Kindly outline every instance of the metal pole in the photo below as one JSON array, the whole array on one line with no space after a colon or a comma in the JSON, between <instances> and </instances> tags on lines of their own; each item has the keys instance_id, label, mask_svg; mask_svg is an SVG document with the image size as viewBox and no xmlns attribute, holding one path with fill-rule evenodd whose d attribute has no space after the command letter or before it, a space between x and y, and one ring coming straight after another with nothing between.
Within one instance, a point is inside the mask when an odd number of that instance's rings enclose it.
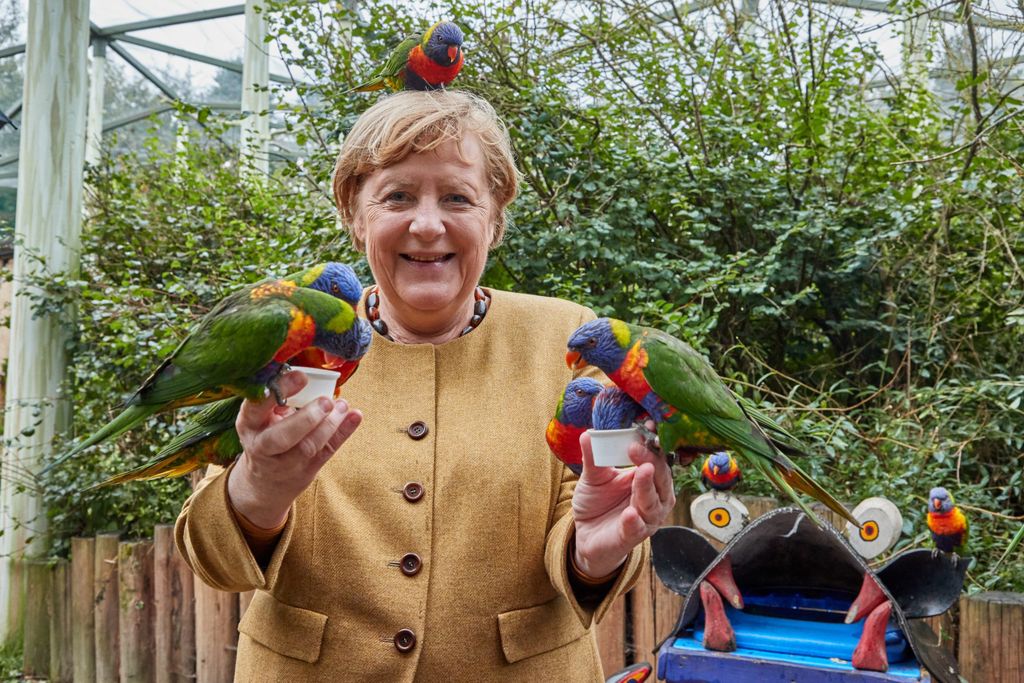
<instances>
[{"instance_id":1,"label":"metal pole","mask_svg":"<svg viewBox=\"0 0 1024 683\"><path fill-rule=\"evenodd\" d=\"M64 348L68 335L68 321L53 313L35 315L31 298L34 293L27 277L41 273L41 262L50 271L77 273L81 219L82 185L88 81L86 56L89 38L89 0L36 0L29 2L20 160L21 167L15 227L16 241L11 316L2 477L0 487L0 641L10 642L19 636L25 613L24 559L41 557L47 546L47 520L39 491L30 486L22 491L17 484L37 473L54 439L69 423L70 407L61 390L66 364Z\"/></svg>"},{"instance_id":2,"label":"metal pole","mask_svg":"<svg viewBox=\"0 0 1024 683\"><path fill-rule=\"evenodd\" d=\"M269 56L265 48L265 38L267 34L267 26L264 14L263 0L247 0L245 12L245 39L243 69L243 90L241 108L244 117L241 126L241 156L242 168L248 172L266 175L269 170L268 144L269 138L269 119L265 113L269 107Z\"/></svg>"}]
</instances>

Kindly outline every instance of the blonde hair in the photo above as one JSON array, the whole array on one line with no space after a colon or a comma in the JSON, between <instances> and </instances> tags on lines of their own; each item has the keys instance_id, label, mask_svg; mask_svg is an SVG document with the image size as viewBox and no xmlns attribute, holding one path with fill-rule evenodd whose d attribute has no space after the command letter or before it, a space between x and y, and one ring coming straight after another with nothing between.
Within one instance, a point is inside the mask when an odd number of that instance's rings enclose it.
<instances>
[{"instance_id":1,"label":"blonde hair","mask_svg":"<svg viewBox=\"0 0 1024 683\"><path fill-rule=\"evenodd\" d=\"M518 176L507 129L491 105L483 98L458 90L448 91L403 91L379 100L361 115L344 141L336 162L333 179L333 192L337 208L356 248L362 250L364 246L353 231L359 192L366 177L377 170L400 162L411 154L435 149L449 142L460 143L468 133L475 134L481 143L492 197L497 208L491 247L497 246L502 240L507 224L506 209L518 192Z\"/></svg>"}]
</instances>

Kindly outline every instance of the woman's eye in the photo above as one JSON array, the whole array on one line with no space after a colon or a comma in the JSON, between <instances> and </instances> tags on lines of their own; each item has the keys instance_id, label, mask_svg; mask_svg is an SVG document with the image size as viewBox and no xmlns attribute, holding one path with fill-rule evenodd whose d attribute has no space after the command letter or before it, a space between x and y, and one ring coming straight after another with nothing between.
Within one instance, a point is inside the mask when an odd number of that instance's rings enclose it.
<instances>
[{"instance_id":1,"label":"woman's eye","mask_svg":"<svg viewBox=\"0 0 1024 683\"><path fill-rule=\"evenodd\" d=\"M388 201L397 202L402 202L407 201L410 197L407 192L399 191L388 193L387 198Z\"/></svg>"},{"instance_id":2,"label":"woman's eye","mask_svg":"<svg viewBox=\"0 0 1024 683\"><path fill-rule=\"evenodd\" d=\"M456 203L469 203L469 199L466 196L457 194L452 194L454 195L449 195L449 201Z\"/></svg>"}]
</instances>

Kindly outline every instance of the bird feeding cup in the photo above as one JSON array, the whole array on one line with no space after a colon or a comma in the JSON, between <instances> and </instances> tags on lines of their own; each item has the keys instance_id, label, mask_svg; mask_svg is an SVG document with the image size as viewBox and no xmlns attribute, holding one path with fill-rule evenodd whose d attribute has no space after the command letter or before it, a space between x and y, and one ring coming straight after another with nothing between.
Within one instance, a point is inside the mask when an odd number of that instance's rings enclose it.
<instances>
[{"instance_id":1,"label":"bird feeding cup","mask_svg":"<svg viewBox=\"0 0 1024 683\"><path fill-rule=\"evenodd\" d=\"M296 367L292 369L301 372L307 377L307 384L297 393L286 399L286 404L297 409L322 396L333 399L336 383L341 374L336 371L316 368Z\"/></svg>"},{"instance_id":2,"label":"bird feeding cup","mask_svg":"<svg viewBox=\"0 0 1024 683\"><path fill-rule=\"evenodd\" d=\"M630 466L634 465L629 456L629 444L642 442L642 438L638 430L634 427L623 429L598 430L590 429L586 431L591 437L591 445L595 465L604 467L609 466Z\"/></svg>"}]
</instances>

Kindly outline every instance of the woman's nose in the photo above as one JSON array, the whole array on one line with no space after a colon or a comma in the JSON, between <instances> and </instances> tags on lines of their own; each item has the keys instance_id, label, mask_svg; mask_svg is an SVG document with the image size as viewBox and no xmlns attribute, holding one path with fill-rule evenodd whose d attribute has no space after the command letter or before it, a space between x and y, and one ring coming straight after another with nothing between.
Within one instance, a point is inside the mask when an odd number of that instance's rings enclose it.
<instances>
[{"instance_id":1,"label":"woman's nose","mask_svg":"<svg viewBox=\"0 0 1024 683\"><path fill-rule=\"evenodd\" d=\"M417 206L415 214L409 229L411 233L423 240L433 240L444 234L445 230L442 213L436 201L420 201Z\"/></svg>"}]
</instances>

